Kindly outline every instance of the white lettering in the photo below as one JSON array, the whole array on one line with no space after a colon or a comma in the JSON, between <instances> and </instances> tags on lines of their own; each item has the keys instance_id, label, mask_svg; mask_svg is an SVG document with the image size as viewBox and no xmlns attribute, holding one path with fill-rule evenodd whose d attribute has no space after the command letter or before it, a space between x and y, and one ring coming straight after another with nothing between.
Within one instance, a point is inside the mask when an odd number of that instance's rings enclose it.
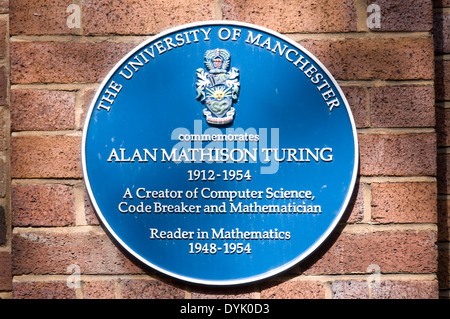
<instances>
[{"instance_id":1,"label":"white lettering","mask_svg":"<svg viewBox=\"0 0 450 319\"><path fill-rule=\"evenodd\" d=\"M229 29L225 28L221 28L218 33L218 35L220 39L220 40L225 41L229 39L231 35L231 31ZM225 36L223 36L223 31L226 31Z\"/></svg>"}]
</instances>

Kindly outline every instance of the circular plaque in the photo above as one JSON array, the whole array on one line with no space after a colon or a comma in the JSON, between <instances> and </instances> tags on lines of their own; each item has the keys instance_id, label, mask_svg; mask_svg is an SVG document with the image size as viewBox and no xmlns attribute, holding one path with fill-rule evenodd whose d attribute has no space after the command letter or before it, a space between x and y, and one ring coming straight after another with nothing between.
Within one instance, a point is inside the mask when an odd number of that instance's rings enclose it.
<instances>
[{"instance_id":1,"label":"circular plaque","mask_svg":"<svg viewBox=\"0 0 450 319\"><path fill-rule=\"evenodd\" d=\"M315 57L297 43L273 31L250 24L226 21L211 21L186 25L168 30L142 43L123 58L104 79L89 109L83 133L82 160L85 184L100 221L120 245L145 264L165 274L189 282L212 285L229 285L247 283L273 276L291 267L315 251L334 229L346 209L353 191L357 173L358 159L357 135L352 114L344 95L333 77Z\"/></svg>"}]
</instances>

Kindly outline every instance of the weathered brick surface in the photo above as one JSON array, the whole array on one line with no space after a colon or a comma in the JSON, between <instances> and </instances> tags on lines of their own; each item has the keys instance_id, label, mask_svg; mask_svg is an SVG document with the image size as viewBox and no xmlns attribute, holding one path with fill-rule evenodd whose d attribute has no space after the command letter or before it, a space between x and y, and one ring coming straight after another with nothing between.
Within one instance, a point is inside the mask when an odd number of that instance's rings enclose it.
<instances>
[{"instance_id":1,"label":"weathered brick surface","mask_svg":"<svg viewBox=\"0 0 450 319\"><path fill-rule=\"evenodd\" d=\"M449 15L447 10L436 10L434 15L435 29L431 38L433 18L432 5L450 7L449 0L418 0L413 4L399 0L337 1L288 0L284 1L230 0L145 1L123 0L98 1L12 0L10 10L7 1L0 1L0 128L5 128L0 136L0 198L8 204L11 198L11 214L0 211L0 246L11 245L12 253L0 251L0 291L13 290L13 298L75 298L81 295L85 298L259 298L436 298L438 293L437 281L419 278L437 273L441 289L449 289L448 247L437 249L436 240L449 241L448 200L440 196L438 215L436 211L437 194L448 194L450 156L441 152L436 163L436 146L449 147L448 111L442 107L434 115L434 92L430 83L435 79L437 101L450 100L450 60L440 56L434 65L434 47L439 54L449 53ZM141 40L123 35L147 36L184 23L214 19L222 15L224 19L249 22L285 33L318 33L311 35L295 35L306 48L318 57L338 80L343 80L342 88L348 100L358 128L371 128L360 132L360 178L347 211L331 238L305 261L285 274L301 277L286 281L282 276L252 286L224 288L206 288L143 277L144 268L131 257L123 253L106 233L102 232L90 201L85 194L84 206L79 183L59 179L82 179L80 160L81 135L41 131L81 130L86 111L95 92L93 84L100 82L116 63ZM364 6L374 2L381 6L381 29L364 32ZM70 289L64 280L49 275L68 275L67 266L76 264L84 276L81 290ZM67 25L67 6L74 2L82 4L82 29L70 29ZM371 274L367 267L378 264L382 273L380 285L370 285L364 278ZM416 181L418 176L437 177L438 187L429 179ZM8 223L16 227L40 227L36 229L6 229ZM437 214L439 219L438 233L432 230ZM408 128L408 134L390 128ZM20 182L14 179L46 179ZM436 134L422 132L430 132L436 123ZM12 285L12 275L18 277Z\"/></svg>"},{"instance_id":2,"label":"weathered brick surface","mask_svg":"<svg viewBox=\"0 0 450 319\"><path fill-rule=\"evenodd\" d=\"M82 113L80 117L80 122L82 126L84 126L86 119L87 113L91 104L92 103L95 96L96 90L94 89L89 89L85 91L84 91L81 98L82 104Z\"/></svg>"},{"instance_id":3,"label":"weathered brick surface","mask_svg":"<svg viewBox=\"0 0 450 319\"><path fill-rule=\"evenodd\" d=\"M81 137L77 136L23 136L12 138L11 147L11 174L13 178L49 178L53 177L68 178L78 178L82 176L81 169L80 148L81 150Z\"/></svg>"},{"instance_id":4,"label":"weathered brick surface","mask_svg":"<svg viewBox=\"0 0 450 319\"><path fill-rule=\"evenodd\" d=\"M63 274L67 273L67 267L71 265L78 265L83 274L106 274L139 273L142 271L122 254L111 240L106 234L98 234L87 231L83 232L67 233L30 232L14 234L13 239L13 255L12 268L13 274Z\"/></svg>"},{"instance_id":5,"label":"weathered brick surface","mask_svg":"<svg viewBox=\"0 0 450 319\"><path fill-rule=\"evenodd\" d=\"M434 7L438 8L443 7L450 7L450 0L433 0L433 3Z\"/></svg>"},{"instance_id":6,"label":"weathered brick surface","mask_svg":"<svg viewBox=\"0 0 450 319\"><path fill-rule=\"evenodd\" d=\"M30 226L67 226L75 224L75 206L73 190L71 186L57 184L55 185L13 185L11 193L12 215L12 222L13 226L19 226L23 227Z\"/></svg>"},{"instance_id":7,"label":"weathered brick surface","mask_svg":"<svg viewBox=\"0 0 450 319\"><path fill-rule=\"evenodd\" d=\"M75 111L75 92L59 91L35 90L30 89L28 90L11 90L11 131L41 130L65 130L74 129Z\"/></svg>"},{"instance_id":8,"label":"weathered brick surface","mask_svg":"<svg viewBox=\"0 0 450 319\"><path fill-rule=\"evenodd\" d=\"M362 128L369 126L367 111L366 89L362 87L352 86L341 86L342 90L348 102L357 128Z\"/></svg>"},{"instance_id":9,"label":"weathered brick surface","mask_svg":"<svg viewBox=\"0 0 450 319\"><path fill-rule=\"evenodd\" d=\"M66 281L60 281L40 282L34 281L36 282L14 282L13 287L13 298L16 299L76 299L76 293L74 289L68 287Z\"/></svg>"},{"instance_id":10,"label":"weathered brick surface","mask_svg":"<svg viewBox=\"0 0 450 319\"><path fill-rule=\"evenodd\" d=\"M0 206L0 246L6 245L7 241L7 226L8 228L6 217L6 212L4 206Z\"/></svg>"},{"instance_id":11,"label":"weathered brick surface","mask_svg":"<svg viewBox=\"0 0 450 319\"><path fill-rule=\"evenodd\" d=\"M435 81L436 95L436 100L439 101L450 100L450 60L437 60L435 64L436 77Z\"/></svg>"},{"instance_id":12,"label":"weathered brick surface","mask_svg":"<svg viewBox=\"0 0 450 319\"><path fill-rule=\"evenodd\" d=\"M408 175L429 175L434 176L436 173L436 161L435 157L436 143L436 139L434 134L401 134L397 135L383 134L361 134L358 136L360 151L360 173L363 175L391 175L395 176Z\"/></svg>"},{"instance_id":13,"label":"weathered brick surface","mask_svg":"<svg viewBox=\"0 0 450 319\"><path fill-rule=\"evenodd\" d=\"M283 33L302 32L342 32L357 31L357 14L355 1L345 1L331 0L326 2L290 0L281 1L273 0L264 1L252 0L222 0L223 15L224 19L242 21L257 24Z\"/></svg>"},{"instance_id":14,"label":"weathered brick surface","mask_svg":"<svg viewBox=\"0 0 450 319\"><path fill-rule=\"evenodd\" d=\"M418 183L374 183L371 185L372 193L372 199L371 203L372 209L372 218L374 222L383 223L436 223L437 219L437 206L436 204L437 192L435 183Z\"/></svg>"},{"instance_id":15,"label":"weathered brick surface","mask_svg":"<svg viewBox=\"0 0 450 319\"><path fill-rule=\"evenodd\" d=\"M450 200L444 199L442 200L438 200L438 240L443 242L448 241L450 241Z\"/></svg>"},{"instance_id":16,"label":"weathered brick surface","mask_svg":"<svg viewBox=\"0 0 450 319\"><path fill-rule=\"evenodd\" d=\"M450 53L450 13L439 12L434 14L434 33L435 49L437 53Z\"/></svg>"},{"instance_id":17,"label":"weathered brick surface","mask_svg":"<svg viewBox=\"0 0 450 319\"><path fill-rule=\"evenodd\" d=\"M9 11L9 0L0 0L0 13L8 13Z\"/></svg>"},{"instance_id":18,"label":"weathered brick surface","mask_svg":"<svg viewBox=\"0 0 450 319\"><path fill-rule=\"evenodd\" d=\"M7 101L7 92L8 84L7 71L5 67L4 66L0 66L0 105L5 105Z\"/></svg>"},{"instance_id":19,"label":"weathered brick surface","mask_svg":"<svg viewBox=\"0 0 450 319\"><path fill-rule=\"evenodd\" d=\"M9 127L7 127L6 123L8 115L7 116L7 111L5 108L1 107L0 108L0 150L6 150L7 148L7 137L9 134Z\"/></svg>"},{"instance_id":20,"label":"weathered brick surface","mask_svg":"<svg viewBox=\"0 0 450 319\"><path fill-rule=\"evenodd\" d=\"M437 145L440 146L450 146L450 109L437 107L436 110L436 125L437 141Z\"/></svg>"},{"instance_id":21,"label":"weathered brick surface","mask_svg":"<svg viewBox=\"0 0 450 319\"><path fill-rule=\"evenodd\" d=\"M2 19L1 21L0 19L0 58L5 58L7 55L7 43L6 39L7 33L7 27L8 23L7 20Z\"/></svg>"},{"instance_id":22,"label":"weathered brick surface","mask_svg":"<svg viewBox=\"0 0 450 319\"><path fill-rule=\"evenodd\" d=\"M372 297L375 299L436 299L439 297L438 292L438 281L397 281L389 280L387 281L382 281L378 286L374 285L372 289Z\"/></svg>"},{"instance_id":23,"label":"weathered brick surface","mask_svg":"<svg viewBox=\"0 0 450 319\"><path fill-rule=\"evenodd\" d=\"M449 272L450 266L450 251L448 247L443 246L439 248L439 262L437 276L439 281L439 285L440 289L450 289L450 276Z\"/></svg>"},{"instance_id":24,"label":"weathered brick surface","mask_svg":"<svg viewBox=\"0 0 450 319\"><path fill-rule=\"evenodd\" d=\"M43 34L71 34L77 30L72 29L67 26L67 19L71 13L67 11L67 7L74 1L54 0L39 1L21 0L12 0L10 7L10 33L13 35L30 35L34 34L38 35Z\"/></svg>"},{"instance_id":25,"label":"weathered brick surface","mask_svg":"<svg viewBox=\"0 0 450 319\"><path fill-rule=\"evenodd\" d=\"M441 194L450 194L450 154L439 154L437 157L437 169L438 173L437 178L438 193Z\"/></svg>"},{"instance_id":26,"label":"weathered brick surface","mask_svg":"<svg viewBox=\"0 0 450 319\"><path fill-rule=\"evenodd\" d=\"M332 294L332 299L365 299L369 298L369 284L365 281L360 281L353 280L349 281L335 281L331 284Z\"/></svg>"},{"instance_id":27,"label":"weathered brick surface","mask_svg":"<svg viewBox=\"0 0 450 319\"><path fill-rule=\"evenodd\" d=\"M371 5L373 3L379 5L381 10L380 14L381 18L381 28L372 30L379 31L431 31L433 27L432 6L432 2L429 0L416 0L412 6L410 2L402 0L371 0L366 2Z\"/></svg>"},{"instance_id":28,"label":"weathered brick surface","mask_svg":"<svg viewBox=\"0 0 450 319\"><path fill-rule=\"evenodd\" d=\"M370 118L372 126L377 127L431 127L435 126L434 89L432 86L396 86L392 87L376 87L370 88Z\"/></svg>"},{"instance_id":29,"label":"weathered brick surface","mask_svg":"<svg viewBox=\"0 0 450 319\"><path fill-rule=\"evenodd\" d=\"M169 28L187 23L199 21L212 20L214 0L180 0L166 1L162 0L150 1L117 0L100 2L94 0L85 0L83 3L83 10L84 32L88 34L154 34Z\"/></svg>"},{"instance_id":30,"label":"weathered brick surface","mask_svg":"<svg viewBox=\"0 0 450 319\"><path fill-rule=\"evenodd\" d=\"M0 92L0 197L3 201L0 204L0 246L3 251L0 251L0 291L12 291L12 280L11 261L12 255L9 249L11 241L9 237L11 232L10 228L9 213L9 205L5 204L9 201L6 197L9 193L8 189L9 181L9 171L8 167L9 159L7 152L9 147L8 142L9 131L8 110L8 88L9 86L7 73L8 41L9 37L8 32L8 16L3 14L8 12L9 1L0 1Z\"/></svg>"},{"instance_id":31,"label":"weathered brick surface","mask_svg":"<svg viewBox=\"0 0 450 319\"><path fill-rule=\"evenodd\" d=\"M11 290L12 286L12 282L11 261L11 253L7 252L0 252L0 291L5 290Z\"/></svg>"},{"instance_id":32,"label":"weathered brick surface","mask_svg":"<svg viewBox=\"0 0 450 319\"><path fill-rule=\"evenodd\" d=\"M96 280L94 281L86 281L82 282L83 298L86 299L115 299L116 297L115 293L116 285L115 281L111 280L107 281L103 280Z\"/></svg>"},{"instance_id":33,"label":"weathered brick surface","mask_svg":"<svg viewBox=\"0 0 450 319\"><path fill-rule=\"evenodd\" d=\"M364 217L364 199L363 184L357 182L355 188L353 195L349 203L347 210L342 217L343 221L341 222L353 223L357 223L362 221ZM348 219L347 217L348 214Z\"/></svg>"},{"instance_id":34,"label":"weathered brick surface","mask_svg":"<svg viewBox=\"0 0 450 319\"><path fill-rule=\"evenodd\" d=\"M299 268L307 267L304 271L305 275L360 273L365 273L370 265L375 264L379 266L382 273L434 273L437 269L437 258L436 233L429 231L393 231L362 232L357 234L342 233L330 247L325 245L326 248L319 248L324 254L310 266L307 262Z\"/></svg>"},{"instance_id":35,"label":"weathered brick surface","mask_svg":"<svg viewBox=\"0 0 450 319\"><path fill-rule=\"evenodd\" d=\"M0 158L0 196L2 197L6 196L7 192L7 183L8 175L7 168L5 160L4 160Z\"/></svg>"},{"instance_id":36,"label":"weathered brick surface","mask_svg":"<svg viewBox=\"0 0 450 319\"><path fill-rule=\"evenodd\" d=\"M99 82L125 54L135 47L137 43L121 43L103 42L99 43L55 42L11 42L11 83L86 83Z\"/></svg>"},{"instance_id":37,"label":"weathered brick surface","mask_svg":"<svg viewBox=\"0 0 450 319\"><path fill-rule=\"evenodd\" d=\"M270 285L266 284L261 287L261 298L264 299L323 299L325 296L325 289L322 282L316 281L293 281L287 281Z\"/></svg>"},{"instance_id":38,"label":"weathered brick surface","mask_svg":"<svg viewBox=\"0 0 450 319\"><path fill-rule=\"evenodd\" d=\"M122 298L125 299L181 299L185 298L185 293L183 289L172 283L168 283L157 280L133 279L128 280L123 280L120 282Z\"/></svg>"},{"instance_id":39,"label":"weathered brick surface","mask_svg":"<svg viewBox=\"0 0 450 319\"><path fill-rule=\"evenodd\" d=\"M433 65L433 59L429 59L434 55L433 46L433 40L430 38L398 38L394 39L390 38L386 39L382 38L354 38L342 40L303 40L299 43L312 53L328 68L335 78L342 80L359 80L381 79L390 80L425 79L430 80L434 78Z\"/></svg>"},{"instance_id":40,"label":"weathered brick surface","mask_svg":"<svg viewBox=\"0 0 450 319\"><path fill-rule=\"evenodd\" d=\"M94 206L93 206L91 201L87 192L85 192L84 195L84 200L85 218L88 225L99 225L99 221L95 212Z\"/></svg>"}]
</instances>

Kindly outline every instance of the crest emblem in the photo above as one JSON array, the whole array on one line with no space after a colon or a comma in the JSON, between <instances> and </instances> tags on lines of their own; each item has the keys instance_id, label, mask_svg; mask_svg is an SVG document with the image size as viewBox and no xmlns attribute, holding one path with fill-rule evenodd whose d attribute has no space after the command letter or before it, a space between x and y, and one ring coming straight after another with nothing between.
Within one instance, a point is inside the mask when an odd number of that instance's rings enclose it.
<instances>
[{"instance_id":1,"label":"crest emblem","mask_svg":"<svg viewBox=\"0 0 450 319\"><path fill-rule=\"evenodd\" d=\"M224 49L207 50L204 56L204 62L207 72L202 68L196 69L197 75L196 89L197 91L197 99L204 103L206 107L202 112L206 118L207 123L215 125L224 125L230 123L234 120L235 110L233 103L237 101L240 87L239 78L239 70L233 67L230 72L230 53Z\"/></svg>"}]
</instances>

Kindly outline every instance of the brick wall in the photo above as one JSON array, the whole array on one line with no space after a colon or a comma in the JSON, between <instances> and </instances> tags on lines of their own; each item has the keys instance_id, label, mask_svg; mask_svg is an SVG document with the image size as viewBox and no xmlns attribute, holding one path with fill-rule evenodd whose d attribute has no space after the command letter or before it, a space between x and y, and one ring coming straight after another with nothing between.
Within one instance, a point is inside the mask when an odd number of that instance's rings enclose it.
<instances>
[{"instance_id":1,"label":"brick wall","mask_svg":"<svg viewBox=\"0 0 450 319\"><path fill-rule=\"evenodd\" d=\"M450 2L446 0L420 0L416 1L386 0L313 1L309 0L175 0L169 1L12 0L0 2L0 203L0 298L215 298L226 297L251 298L449 298L449 251L448 190L450 78ZM81 136L85 113L96 89L103 78L122 56L149 36L180 24L211 19L226 19L254 23L283 33L301 44L318 57L338 80L348 99L356 121L360 146L360 173L352 204L334 233L316 253L286 273L261 283L235 288L202 288L171 280L141 265L117 248L99 224L85 192L80 163ZM381 9L380 28L368 28L367 6L376 3ZM67 23L67 7L73 3L81 7L81 24L76 28ZM80 286L71 284L71 279L80 279Z\"/></svg>"},{"instance_id":2,"label":"brick wall","mask_svg":"<svg viewBox=\"0 0 450 319\"><path fill-rule=\"evenodd\" d=\"M435 0L434 5L434 17L435 57L435 81L436 103L436 122L437 144L437 178L438 200L438 245L439 261L437 274L442 298L450 299L450 277L449 272L450 266L449 262L450 252L450 217L449 213L450 203L449 163L450 155L450 86L450 1L446 0Z\"/></svg>"},{"instance_id":3,"label":"brick wall","mask_svg":"<svg viewBox=\"0 0 450 319\"><path fill-rule=\"evenodd\" d=\"M8 81L9 77L8 72L9 66L8 45L9 47L8 34L8 1L0 1L0 298L4 297L9 299L12 288L11 253L11 234L9 194L9 130Z\"/></svg>"}]
</instances>

